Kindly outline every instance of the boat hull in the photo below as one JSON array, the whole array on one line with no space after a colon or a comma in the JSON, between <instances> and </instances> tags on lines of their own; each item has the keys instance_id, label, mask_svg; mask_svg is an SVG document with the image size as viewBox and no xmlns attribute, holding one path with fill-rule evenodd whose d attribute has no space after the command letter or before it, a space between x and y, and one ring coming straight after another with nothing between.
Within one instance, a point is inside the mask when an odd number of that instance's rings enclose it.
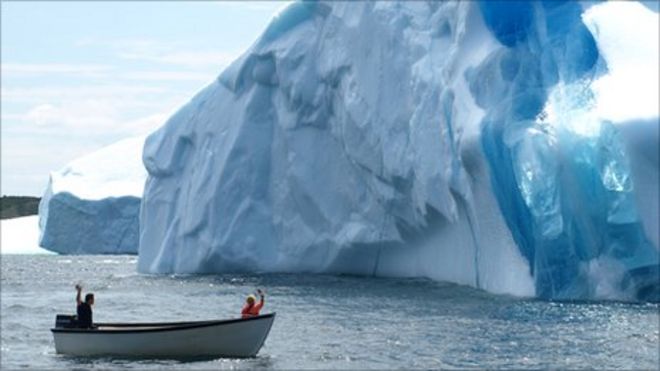
<instances>
[{"instance_id":1,"label":"boat hull","mask_svg":"<svg viewBox=\"0 0 660 371\"><path fill-rule=\"evenodd\" d=\"M244 319L179 323L139 324L101 324L95 329L53 329L56 353L80 356L114 356L137 357L171 358L208 357L254 357L262 346L271 328L275 313Z\"/></svg>"}]
</instances>

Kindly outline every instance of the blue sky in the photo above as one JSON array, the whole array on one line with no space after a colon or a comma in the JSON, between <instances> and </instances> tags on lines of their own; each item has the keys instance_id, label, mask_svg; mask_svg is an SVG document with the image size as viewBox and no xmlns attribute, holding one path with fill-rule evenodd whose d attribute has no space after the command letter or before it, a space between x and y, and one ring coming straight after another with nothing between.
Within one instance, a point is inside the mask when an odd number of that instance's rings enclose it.
<instances>
[{"instance_id":1,"label":"blue sky","mask_svg":"<svg viewBox=\"0 0 660 371\"><path fill-rule=\"evenodd\" d=\"M159 126L182 105L217 76L236 57L253 43L271 19L287 3L281 2L107 2L16 2L0 2L1 24L2 102L1 135L1 193L5 195L41 195L47 185L49 172L60 168L76 158L126 137L148 133Z\"/></svg>"}]
</instances>

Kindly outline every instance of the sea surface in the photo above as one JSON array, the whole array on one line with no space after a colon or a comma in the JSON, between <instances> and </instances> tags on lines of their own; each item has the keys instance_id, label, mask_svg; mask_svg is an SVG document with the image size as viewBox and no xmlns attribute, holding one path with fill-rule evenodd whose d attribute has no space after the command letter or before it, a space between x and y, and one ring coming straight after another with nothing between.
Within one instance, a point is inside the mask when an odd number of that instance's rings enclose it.
<instances>
[{"instance_id":1,"label":"sea surface","mask_svg":"<svg viewBox=\"0 0 660 371\"><path fill-rule=\"evenodd\" d=\"M658 304L637 304L610 302L588 303L548 302L490 294L466 287L420 279L390 279L347 276L270 274L262 275L152 276L136 274L136 256L59 256L1 255L1 369L8 369L300 369L535 368L660 369L659 308ZM204 360L144 360L70 357L56 354L50 329L57 313L75 313L75 283L95 293L94 319L99 322L120 321L179 321L237 317L246 295L261 287L267 292L265 312L277 311L277 317L266 343L256 358Z\"/></svg>"}]
</instances>

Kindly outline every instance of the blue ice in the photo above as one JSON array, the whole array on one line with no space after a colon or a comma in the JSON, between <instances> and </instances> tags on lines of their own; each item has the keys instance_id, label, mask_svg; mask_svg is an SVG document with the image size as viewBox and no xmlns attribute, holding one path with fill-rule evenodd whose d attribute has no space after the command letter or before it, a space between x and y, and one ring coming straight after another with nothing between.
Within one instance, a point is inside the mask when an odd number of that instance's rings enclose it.
<instances>
[{"instance_id":1,"label":"blue ice","mask_svg":"<svg viewBox=\"0 0 660 371\"><path fill-rule=\"evenodd\" d=\"M558 112L555 116L567 118L562 122L547 123L545 109L551 89L558 84L580 86L605 70L594 39L582 21L580 3L548 1L543 3L483 1L480 5L484 21L492 34L505 48L465 74L477 103L487 112L482 125L482 146L491 167L491 180L502 213L522 254L529 262L535 281L537 295L544 298L563 299L594 297L599 272L593 269L594 262L607 262L619 268L626 279L620 282L620 290L630 290L630 295L640 297L648 295L657 279L658 252L646 238L635 207L631 170L622 140L615 126L608 122L598 122L599 132L595 135L578 136L570 129L582 122L571 122L571 112ZM570 93L562 99L572 102L572 108L587 110L590 103L588 96ZM543 23L534 22L540 17L546 17Z\"/></svg>"}]
</instances>

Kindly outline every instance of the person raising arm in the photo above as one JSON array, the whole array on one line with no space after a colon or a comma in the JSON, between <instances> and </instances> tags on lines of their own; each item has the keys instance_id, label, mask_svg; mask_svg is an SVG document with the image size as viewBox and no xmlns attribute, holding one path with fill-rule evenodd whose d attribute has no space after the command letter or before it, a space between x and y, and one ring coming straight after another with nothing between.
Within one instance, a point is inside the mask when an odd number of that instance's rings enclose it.
<instances>
[{"instance_id":1,"label":"person raising arm","mask_svg":"<svg viewBox=\"0 0 660 371\"><path fill-rule=\"evenodd\" d=\"M94 303L94 293L88 293L85 297L85 302L82 301L81 296L82 286L76 285L75 287L77 291L76 301L77 305L77 321L78 327L87 328L93 328L93 320L92 307Z\"/></svg>"},{"instance_id":2,"label":"person raising arm","mask_svg":"<svg viewBox=\"0 0 660 371\"><path fill-rule=\"evenodd\" d=\"M254 295L249 295L246 299L246 303L242 309L241 314L243 318L247 318L259 315L260 310L261 310L265 303L265 295L262 290L258 289L257 293L260 297L260 303L255 303L256 299Z\"/></svg>"}]
</instances>

